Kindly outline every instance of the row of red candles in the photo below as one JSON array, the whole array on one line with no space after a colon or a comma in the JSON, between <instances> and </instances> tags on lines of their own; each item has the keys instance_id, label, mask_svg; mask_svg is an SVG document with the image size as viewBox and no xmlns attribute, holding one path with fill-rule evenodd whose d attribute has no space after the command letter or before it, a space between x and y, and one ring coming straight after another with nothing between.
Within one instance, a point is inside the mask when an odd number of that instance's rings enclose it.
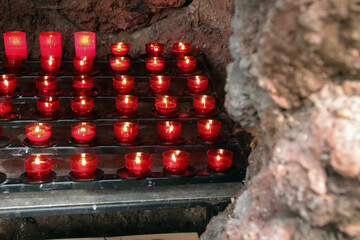
<instances>
[{"instance_id":1,"label":"row of red candles","mask_svg":"<svg viewBox=\"0 0 360 240\"><path fill-rule=\"evenodd\" d=\"M28 179L31 182L43 182L49 179L52 166L52 157L49 155L42 155L39 154L26 157L24 161ZM74 179L85 180L94 179L97 166L98 157L95 154L82 153L70 156L70 165ZM141 177L149 171L151 167L152 155L144 152L133 152L125 155L125 165L130 177ZM168 174L178 175L184 172L189 163L189 152L178 150L170 150L162 153L163 163ZM213 149L207 151L207 159L209 171L217 173L220 172L224 172L231 166L232 162L233 152L223 149Z\"/></svg>"}]
</instances>

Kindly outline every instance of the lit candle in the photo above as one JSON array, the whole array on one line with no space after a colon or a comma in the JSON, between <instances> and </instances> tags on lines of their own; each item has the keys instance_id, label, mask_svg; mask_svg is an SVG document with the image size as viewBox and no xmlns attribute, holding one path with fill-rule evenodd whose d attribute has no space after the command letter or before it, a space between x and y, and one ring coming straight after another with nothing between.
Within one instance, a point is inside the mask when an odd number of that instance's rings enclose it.
<instances>
[{"instance_id":1,"label":"lit candle","mask_svg":"<svg viewBox=\"0 0 360 240\"><path fill-rule=\"evenodd\" d=\"M205 120L200 120L197 122L197 126L198 132L200 136L200 141L208 142L212 142L216 141L221 129L221 122L216 120L207 120L203 119Z\"/></svg>"},{"instance_id":2,"label":"lit candle","mask_svg":"<svg viewBox=\"0 0 360 240\"><path fill-rule=\"evenodd\" d=\"M111 68L115 71L124 71L128 69L130 64L130 59L126 57L122 56L115 56L110 58L110 62Z\"/></svg>"},{"instance_id":3,"label":"lit candle","mask_svg":"<svg viewBox=\"0 0 360 240\"><path fill-rule=\"evenodd\" d=\"M155 98L155 107L159 115L166 116L170 115L175 111L177 104L177 98L172 96L167 96L159 96Z\"/></svg>"},{"instance_id":4,"label":"lit candle","mask_svg":"<svg viewBox=\"0 0 360 240\"><path fill-rule=\"evenodd\" d=\"M1 99L0 97L0 118L3 119L9 119L11 117L12 103L12 99L10 98L6 98L2 97Z\"/></svg>"},{"instance_id":5,"label":"lit candle","mask_svg":"<svg viewBox=\"0 0 360 240\"><path fill-rule=\"evenodd\" d=\"M132 90L134 83L134 77L123 75L118 75L114 77L113 78L113 85L114 87L116 92L119 93L123 94L124 93L128 93Z\"/></svg>"},{"instance_id":6,"label":"lit candle","mask_svg":"<svg viewBox=\"0 0 360 240\"><path fill-rule=\"evenodd\" d=\"M138 97L130 95L124 95L120 96L117 96L116 99L116 106L119 112L123 115L129 115L133 114L136 110L138 105Z\"/></svg>"},{"instance_id":7,"label":"lit candle","mask_svg":"<svg viewBox=\"0 0 360 240\"><path fill-rule=\"evenodd\" d=\"M27 49L26 36L25 32L14 31L3 33L5 49L6 57L8 59L12 59L17 60L19 56L23 59L27 59Z\"/></svg>"},{"instance_id":8,"label":"lit candle","mask_svg":"<svg viewBox=\"0 0 360 240\"><path fill-rule=\"evenodd\" d=\"M94 78L91 76L87 76L81 75L83 76L76 76L72 78L72 84L76 94L78 95L85 96L90 95L94 86Z\"/></svg>"},{"instance_id":9,"label":"lit candle","mask_svg":"<svg viewBox=\"0 0 360 240\"><path fill-rule=\"evenodd\" d=\"M17 82L16 77L12 75L8 75L2 74L4 75L0 75L0 94L3 96L8 96L14 94L16 88Z\"/></svg>"},{"instance_id":10,"label":"lit candle","mask_svg":"<svg viewBox=\"0 0 360 240\"><path fill-rule=\"evenodd\" d=\"M93 67L93 59L86 57L80 58L74 57L73 60L74 67L77 72L81 74L89 74L91 71Z\"/></svg>"},{"instance_id":11,"label":"lit candle","mask_svg":"<svg viewBox=\"0 0 360 240\"><path fill-rule=\"evenodd\" d=\"M164 76L154 76L150 77L150 87L153 93L158 94L166 92L169 89L170 85L170 77Z\"/></svg>"},{"instance_id":12,"label":"lit candle","mask_svg":"<svg viewBox=\"0 0 360 240\"><path fill-rule=\"evenodd\" d=\"M70 166L73 173L73 177L76 179L83 180L87 180L94 179L95 177L95 171L97 167L97 156L93 154L83 153L79 153L81 154L77 154L70 157Z\"/></svg>"},{"instance_id":13,"label":"lit candle","mask_svg":"<svg viewBox=\"0 0 360 240\"><path fill-rule=\"evenodd\" d=\"M49 139L50 139L52 132L52 127L50 124L46 123L34 123L26 125L26 135L32 145L39 145L46 144Z\"/></svg>"},{"instance_id":14,"label":"lit candle","mask_svg":"<svg viewBox=\"0 0 360 240\"><path fill-rule=\"evenodd\" d=\"M95 32L81 31L79 32L75 32L74 36L75 38L75 54L76 58L82 58L86 57L89 59L94 59L95 57L96 42L95 37Z\"/></svg>"},{"instance_id":15,"label":"lit candle","mask_svg":"<svg viewBox=\"0 0 360 240\"><path fill-rule=\"evenodd\" d=\"M187 85L191 93L195 93L197 94L205 91L207 87L208 83L208 78L203 76L189 76L191 77L187 77Z\"/></svg>"},{"instance_id":16,"label":"lit candle","mask_svg":"<svg viewBox=\"0 0 360 240\"><path fill-rule=\"evenodd\" d=\"M48 74L52 74L56 73L59 69L61 65L61 58L57 57L50 56L48 57L40 57L40 63L44 72L44 73Z\"/></svg>"},{"instance_id":17,"label":"lit candle","mask_svg":"<svg viewBox=\"0 0 360 240\"><path fill-rule=\"evenodd\" d=\"M138 132L138 125L137 123L127 122L118 122L114 124L114 131L117 141L123 143L129 143L135 140L137 136Z\"/></svg>"},{"instance_id":18,"label":"lit candle","mask_svg":"<svg viewBox=\"0 0 360 240\"><path fill-rule=\"evenodd\" d=\"M189 153L185 152L187 151L174 150L170 150L163 153L163 163L165 167L165 169L175 174L178 173L185 171L189 161Z\"/></svg>"},{"instance_id":19,"label":"lit candle","mask_svg":"<svg viewBox=\"0 0 360 240\"><path fill-rule=\"evenodd\" d=\"M224 172L231 166L232 162L233 152L223 149L215 149L211 150L208 150L207 153L207 160L209 168L210 171L215 172Z\"/></svg>"},{"instance_id":20,"label":"lit candle","mask_svg":"<svg viewBox=\"0 0 360 240\"><path fill-rule=\"evenodd\" d=\"M28 180L31 182L44 182L50 179L50 173L52 166L52 157L48 155L44 155L36 154L38 155L34 155L26 157L24 161L25 167L25 169L27 173Z\"/></svg>"},{"instance_id":21,"label":"lit candle","mask_svg":"<svg viewBox=\"0 0 360 240\"><path fill-rule=\"evenodd\" d=\"M57 32L49 31L47 32L43 32L39 33L41 57L48 60L51 55L54 59L55 58L61 59L61 33Z\"/></svg>"},{"instance_id":22,"label":"lit candle","mask_svg":"<svg viewBox=\"0 0 360 240\"><path fill-rule=\"evenodd\" d=\"M116 42L111 44L111 48L112 54L119 56L123 56L128 54L129 50L129 44L124 42Z\"/></svg>"},{"instance_id":23,"label":"lit candle","mask_svg":"<svg viewBox=\"0 0 360 240\"><path fill-rule=\"evenodd\" d=\"M146 67L151 73L157 73L161 71L164 67L165 63L165 59L160 57L149 57L145 59Z\"/></svg>"},{"instance_id":24,"label":"lit candle","mask_svg":"<svg viewBox=\"0 0 360 240\"><path fill-rule=\"evenodd\" d=\"M189 74L191 74L194 70L196 66L196 58L189 56L182 56L184 57L179 57L177 60L177 65L180 73Z\"/></svg>"},{"instance_id":25,"label":"lit candle","mask_svg":"<svg viewBox=\"0 0 360 240\"><path fill-rule=\"evenodd\" d=\"M195 109L196 114L203 115L205 115L210 113L213 111L215 104L215 98L211 96L205 95L198 95L193 98L193 105Z\"/></svg>"},{"instance_id":26,"label":"lit candle","mask_svg":"<svg viewBox=\"0 0 360 240\"><path fill-rule=\"evenodd\" d=\"M162 53L164 48L164 45L160 43L147 43L146 46L146 52L148 56L156 57L161 56Z\"/></svg>"},{"instance_id":27,"label":"lit candle","mask_svg":"<svg viewBox=\"0 0 360 240\"><path fill-rule=\"evenodd\" d=\"M161 121L159 122L158 123L158 133L161 140L165 142L173 142L177 140L178 140L179 137L181 132L181 124L180 122L172 121Z\"/></svg>"},{"instance_id":28,"label":"lit candle","mask_svg":"<svg viewBox=\"0 0 360 240\"><path fill-rule=\"evenodd\" d=\"M50 76L43 76L35 78L35 85L38 92L38 95L52 95L55 93L57 86L58 79L56 77Z\"/></svg>"},{"instance_id":29,"label":"lit candle","mask_svg":"<svg viewBox=\"0 0 360 240\"><path fill-rule=\"evenodd\" d=\"M60 106L60 98L56 97L41 97L37 99L37 107L41 117L50 118L57 116L59 114Z\"/></svg>"},{"instance_id":30,"label":"lit candle","mask_svg":"<svg viewBox=\"0 0 360 240\"><path fill-rule=\"evenodd\" d=\"M176 56L180 56L189 55L191 51L191 44L189 43L182 42L178 42L173 44L173 52Z\"/></svg>"},{"instance_id":31,"label":"lit candle","mask_svg":"<svg viewBox=\"0 0 360 240\"><path fill-rule=\"evenodd\" d=\"M87 143L91 142L95 136L96 132L96 125L92 123L85 122L81 122L79 123L75 123L71 125L71 133L76 143L86 144Z\"/></svg>"},{"instance_id":32,"label":"lit candle","mask_svg":"<svg viewBox=\"0 0 360 240\"><path fill-rule=\"evenodd\" d=\"M152 158L151 154L142 152L136 152L134 153L130 153L125 155L125 162L126 168L129 172L132 175L137 176L141 176L149 171L151 167L151 162Z\"/></svg>"},{"instance_id":33,"label":"lit candle","mask_svg":"<svg viewBox=\"0 0 360 240\"><path fill-rule=\"evenodd\" d=\"M90 114L93 110L94 106L94 99L90 97L79 96L81 97L76 97L71 99L71 108L73 112L76 116L86 116Z\"/></svg>"}]
</instances>

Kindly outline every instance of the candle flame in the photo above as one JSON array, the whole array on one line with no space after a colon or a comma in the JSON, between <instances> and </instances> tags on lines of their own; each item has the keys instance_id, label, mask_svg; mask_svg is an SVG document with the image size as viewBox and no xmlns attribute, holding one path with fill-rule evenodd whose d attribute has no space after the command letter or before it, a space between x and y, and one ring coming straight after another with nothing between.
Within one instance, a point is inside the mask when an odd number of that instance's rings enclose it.
<instances>
[{"instance_id":1,"label":"candle flame","mask_svg":"<svg viewBox=\"0 0 360 240\"><path fill-rule=\"evenodd\" d=\"M122 48L122 44L123 43L119 42L117 48Z\"/></svg>"},{"instance_id":2,"label":"candle flame","mask_svg":"<svg viewBox=\"0 0 360 240\"><path fill-rule=\"evenodd\" d=\"M162 76L158 76L158 84L162 84Z\"/></svg>"},{"instance_id":3,"label":"candle flame","mask_svg":"<svg viewBox=\"0 0 360 240\"><path fill-rule=\"evenodd\" d=\"M117 65L120 64L119 60L117 59L116 58L116 63Z\"/></svg>"},{"instance_id":4,"label":"candle flame","mask_svg":"<svg viewBox=\"0 0 360 240\"><path fill-rule=\"evenodd\" d=\"M208 129L210 129L211 123L210 121L212 120L210 120L207 124L206 127Z\"/></svg>"},{"instance_id":5,"label":"candle flame","mask_svg":"<svg viewBox=\"0 0 360 240\"><path fill-rule=\"evenodd\" d=\"M220 161L220 155L217 155L216 160L219 161Z\"/></svg>"},{"instance_id":6,"label":"candle flame","mask_svg":"<svg viewBox=\"0 0 360 240\"><path fill-rule=\"evenodd\" d=\"M53 61L54 60L52 56L51 55L48 61L50 67L51 65L52 67Z\"/></svg>"},{"instance_id":7,"label":"candle flame","mask_svg":"<svg viewBox=\"0 0 360 240\"><path fill-rule=\"evenodd\" d=\"M82 105L86 105L84 104L86 103L84 99L82 99L81 102Z\"/></svg>"},{"instance_id":8,"label":"candle flame","mask_svg":"<svg viewBox=\"0 0 360 240\"><path fill-rule=\"evenodd\" d=\"M206 96L203 96L201 101L204 105L205 107L205 104Z\"/></svg>"},{"instance_id":9,"label":"candle flame","mask_svg":"<svg viewBox=\"0 0 360 240\"><path fill-rule=\"evenodd\" d=\"M124 131L127 132L130 124L127 122L126 122L123 128Z\"/></svg>"},{"instance_id":10,"label":"candle flame","mask_svg":"<svg viewBox=\"0 0 360 240\"><path fill-rule=\"evenodd\" d=\"M189 64L190 61L189 58L186 57L186 64Z\"/></svg>"},{"instance_id":11,"label":"candle flame","mask_svg":"<svg viewBox=\"0 0 360 240\"><path fill-rule=\"evenodd\" d=\"M4 83L4 84L7 88L9 85L9 84L7 80L5 78Z\"/></svg>"},{"instance_id":12,"label":"candle flame","mask_svg":"<svg viewBox=\"0 0 360 240\"><path fill-rule=\"evenodd\" d=\"M45 80L44 83L47 87L48 85L48 81Z\"/></svg>"},{"instance_id":13,"label":"candle flame","mask_svg":"<svg viewBox=\"0 0 360 240\"><path fill-rule=\"evenodd\" d=\"M158 46L154 46L154 51L159 51L159 47Z\"/></svg>"},{"instance_id":14,"label":"candle flame","mask_svg":"<svg viewBox=\"0 0 360 240\"><path fill-rule=\"evenodd\" d=\"M35 159L35 164L38 165L40 164L40 160L39 156L41 155L37 155L37 157Z\"/></svg>"},{"instance_id":15,"label":"candle flame","mask_svg":"<svg viewBox=\"0 0 360 240\"><path fill-rule=\"evenodd\" d=\"M86 132L86 128L84 127L83 126L80 130L81 134L82 133Z\"/></svg>"},{"instance_id":16,"label":"candle flame","mask_svg":"<svg viewBox=\"0 0 360 240\"><path fill-rule=\"evenodd\" d=\"M196 83L199 84L200 84L200 80L199 76L196 76Z\"/></svg>"},{"instance_id":17,"label":"candle flame","mask_svg":"<svg viewBox=\"0 0 360 240\"><path fill-rule=\"evenodd\" d=\"M48 102L45 102L45 106L48 107L49 107L49 106Z\"/></svg>"},{"instance_id":18,"label":"candle flame","mask_svg":"<svg viewBox=\"0 0 360 240\"><path fill-rule=\"evenodd\" d=\"M127 104L129 102L128 97L125 97L125 103Z\"/></svg>"},{"instance_id":19,"label":"candle flame","mask_svg":"<svg viewBox=\"0 0 360 240\"><path fill-rule=\"evenodd\" d=\"M176 154L179 155L180 151L181 150L176 150Z\"/></svg>"},{"instance_id":20,"label":"candle flame","mask_svg":"<svg viewBox=\"0 0 360 240\"><path fill-rule=\"evenodd\" d=\"M154 64L157 64L157 59L158 58L154 57Z\"/></svg>"},{"instance_id":21,"label":"candle flame","mask_svg":"<svg viewBox=\"0 0 360 240\"><path fill-rule=\"evenodd\" d=\"M221 149L219 151L220 154L223 154L223 151L225 150Z\"/></svg>"},{"instance_id":22,"label":"candle flame","mask_svg":"<svg viewBox=\"0 0 360 240\"><path fill-rule=\"evenodd\" d=\"M86 161L85 157L82 157L81 159L81 163L84 167L86 165Z\"/></svg>"},{"instance_id":23,"label":"candle flame","mask_svg":"<svg viewBox=\"0 0 360 240\"><path fill-rule=\"evenodd\" d=\"M125 84L127 83L127 79L123 76L122 77L123 79L122 84L126 85Z\"/></svg>"},{"instance_id":24,"label":"candle flame","mask_svg":"<svg viewBox=\"0 0 360 240\"><path fill-rule=\"evenodd\" d=\"M167 103L167 98L165 97L164 96L163 101L166 105Z\"/></svg>"},{"instance_id":25,"label":"candle flame","mask_svg":"<svg viewBox=\"0 0 360 240\"><path fill-rule=\"evenodd\" d=\"M172 154L172 157L171 157L174 162L176 162L176 159L175 154Z\"/></svg>"},{"instance_id":26,"label":"candle flame","mask_svg":"<svg viewBox=\"0 0 360 240\"><path fill-rule=\"evenodd\" d=\"M40 127L38 126L36 126L35 131L35 132L39 132L40 131Z\"/></svg>"},{"instance_id":27,"label":"candle flame","mask_svg":"<svg viewBox=\"0 0 360 240\"><path fill-rule=\"evenodd\" d=\"M140 164L141 160L140 162L141 153L138 152L136 155L136 159L135 160L136 164Z\"/></svg>"}]
</instances>

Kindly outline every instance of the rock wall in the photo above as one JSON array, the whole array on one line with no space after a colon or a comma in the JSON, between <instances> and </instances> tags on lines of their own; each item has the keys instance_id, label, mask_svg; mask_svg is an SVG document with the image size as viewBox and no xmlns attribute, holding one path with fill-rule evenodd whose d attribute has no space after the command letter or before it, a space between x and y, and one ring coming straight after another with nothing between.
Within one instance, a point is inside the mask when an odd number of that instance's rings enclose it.
<instances>
[{"instance_id":1,"label":"rock wall","mask_svg":"<svg viewBox=\"0 0 360 240\"><path fill-rule=\"evenodd\" d=\"M235 0L234 33L231 38L231 50L234 60L228 67L226 106L232 117L244 126L259 126L258 147L250 157L250 162L257 167L257 175L252 170L247 177L247 188L240 193L234 205L234 210L213 219L201 239L310 239L360 239L360 70L360 13L360 2L353 0L302 0L298 1L282 0ZM250 165L250 170L256 168Z\"/></svg>"}]
</instances>

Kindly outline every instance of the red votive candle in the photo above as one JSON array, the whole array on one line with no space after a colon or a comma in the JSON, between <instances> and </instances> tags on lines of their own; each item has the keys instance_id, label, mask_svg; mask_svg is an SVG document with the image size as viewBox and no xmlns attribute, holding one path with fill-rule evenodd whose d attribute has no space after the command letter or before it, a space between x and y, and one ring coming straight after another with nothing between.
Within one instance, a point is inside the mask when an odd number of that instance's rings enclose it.
<instances>
[{"instance_id":1,"label":"red votive candle","mask_svg":"<svg viewBox=\"0 0 360 240\"><path fill-rule=\"evenodd\" d=\"M61 65L61 59L58 57L48 56L50 57L40 57L40 61L43 71L47 74L51 74L56 73L59 69Z\"/></svg>"},{"instance_id":2,"label":"red votive candle","mask_svg":"<svg viewBox=\"0 0 360 240\"><path fill-rule=\"evenodd\" d=\"M82 116L90 114L93 110L94 106L94 99L91 97L79 96L81 97L76 97L71 99L71 108L73 112L76 116Z\"/></svg>"},{"instance_id":3,"label":"red votive candle","mask_svg":"<svg viewBox=\"0 0 360 240\"><path fill-rule=\"evenodd\" d=\"M16 77L12 75L6 75L4 74L0 76L0 94L3 96L12 95L14 92L16 88L17 82Z\"/></svg>"},{"instance_id":4,"label":"red votive candle","mask_svg":"<svg viewBox=\"0 0 360 240\"><path fill-rule=\"evenodd\" d=\"M95 32L81 31L80 32L76 32L74 33L75 43L75 56L80 59L86 57L92 59L96 58L95 57L95 49L96 47Z\"/></svg>"},{"instance_id":5,"label":"red votive candle","mask_svg":"<svg viewBox=\"0 0 360 240\"><path fill-rule=\"evenodd\" d=\"M27 59L27 49L26 36L25 32L15 31L10 31L12 32L7 32L3 34L4 39L5 51L7 60L8 59L15 59L17 60L19 55L22 59Z\"/></svg>"},{"instance_id":6,"label":"red votive candle","mask_svg":"<svg viewBox=\"0 0 360 240\"><path fill-rule=\"evenodd\" d=\"M147 43L145 47L146 47L146 52L148 56L155 57L161 56L162 52L163 52L164 46L162 43Z\"/></svg>"},{"instance_id":7,"label":"red votive candle","mask_svg":"<svg viewBox=\"0 0 360 240\"><path fill-rule=\"evenodd\" d=\"M178 42L173 44L173 53L177 56L185 55L189 55L191 51L191 44L189 43L182 42Z\"/></svg>"},{"instance_id":8,"label":"red votive candle","mask_svg":"<svg viewBox=\"0 0 360 240\"><path fill-rule=\"evenodd\" d=\"M86 57L80 58L74 57L73 61L74 67L77 72L82 74L86 74L90 73L93 67L93 59L91 58Z\"/></svg>"},{"instance_id":9,"label":"red votive candle","mask_svg":"<svg viewBox=\"0 0 360 240\"><path fill-rule=\"evenodd\" d=\"M41 97L37 99L37 107L41 117L54 117L58 115L59 114L60 106L60 98L58 97Z\"/></svg>"},{"instance_id":10,"label":"red votive candle","mask_svg":"<svg viewBox=\"0 0 360 240\"><path fill-rule=\"evenodd\" d=\"M232 162L233 152L223 149L215 149L211 150L208 150L207 153L207 160L209 168L210 171L215 172L224 172L231 166Z\"/></svg>"},{"instance_id":11,"label":"red votive candle","mask_svg":"<svg viewBox=\"0 0 360 240\"><path fill-rule=\"evenodd\" d=\"M146 67L151 73L156 73L161 71L164 67L165 63L165 59L160 57L149 57L145 59Z\"/></svg>"},{"instance_id":12,"label":"red votive candle","mask_svg":"<svg viewBox=\"0 0 360 240\"><path fill-rule=\"evenodd\" d=\"M177 65L180 73L189 74L193 72L196 66L196 58L195 58L191 56L182 56L184 57L179 57L177 61Z\"/></svg>"},{"instance_id":13,"label":"red votive candle","mask_svg":"<svg viewBox=\"0 0 360 240\"><path fill-rule=\"evenodd\" d=\"M52 166L52 157L48 155L44 155L36 154L38 155L34 155L26 157L24 161L25 167L25 169L27 173L28 180L31 182L44 182L50 179L50 173Z\"/></svg>"},{"instance_id":14,"label":"red votive candle","mask_svg":"<svg viewBox=\"0 0 360 240\"><path fill-rule=\"evenodd\" d=\"M86 143L90 141L95 137L96 131L96 125L92 123L85 122L81 122L79 123L75 123L71 125L71 129L72 137L79 143Z\"/></svg>"},{"instance_id":15,"label":"red votive candle","mask_svg":"<svg viewBox=\"0 0 360 240\"><path fill-rule=\"evenodd\" d=\"M134 77L125 75L118 75L114 77L113 78L113 85L115 89L116 92L119 93L123 94L124 93L128 93L132 90L134 83Z\"/></svg>"},{"instance_id":16,"label":"red votive candle","mask_svg":"<svg viewBox=\"0 0 360 240\"><path fill-rule=\"evenodd\" d=\"M216 120L209 120L203 119L205 120L200 120L197 122L197 126L198 132L200 136L200 140L202 141L206 141L211 142L215 141L219 134L221 129L221 122Z\"/></svg>"},{"instance_id":17,"label":"red votive candle","mask_svg":"<svg viewBox=\"0 0 360 240\"><path fill-rule=\"evenodd\" d=\"M162 121L158 122L158 133L161 140L166 142L170 142L175 141L178 139L181 132L181 124L180 122L170 121Z\"/></svg>"},{"instance_id":18,"label":"red votive candle","mask_svg":"<svg viewBox=\"0 0 360 240\"><path fill-rule=\"evenodd\" d=\"M83 180L87 180L94 179L95 177L95 171L97 167L97 156L93 154L82 153L78 154L77 154L70 157L70 166L73 173L73 177L76 179Z\"/></svg>"},{"instance_id":19,"label":"red votive candle","mask_svg":"<svg viewBox=\"0 0 360 240\"><path fill-rule=\"evenodd\" d=\"M136 111L138 103L138 97L130 95L122 95L116 97L116 106L119 112L124 115L128 115L132 114Z\"/></svg>"},{"instance_id":20,"label":"red votive candle","mask_svg":"<svg viewBox=\"0 0 360 240\"><path fill-rule=\"evenodd\" d=\"M177 98L172 96L167 96L167 95L165 96L159 96L155 98L155 107L159 115L163 115L166 116L171 114L175 111L177 104Z\"/></svg>"},{"instance_id":21,"label":"red votive candle","mask_svg":"<svg viewBox=\"0 0 360 240\"><path fill-rule=\"evenodd\" d=\"M39 33L41 57L48 60L51 55L54 59L55 58L61 59L61 33L52 31L46 31L48 32L43 32Z\"/></svg>"},{"instance_id":22,"label":"red votive candle","mask_svg":"<svg viewBox=\"0 0 360 240\"><path fill-rule=\"evenodd\" d=\"M6 73L20 73L23 65L23 61L24 61L22 57L20 56L13 56L12 59L8 59L6 55L2 58L4 68Z\"/></svg>"},{"instance_id":23,"label":"red votive candle","mask_svg":"<svg viewBox=\"0 0 360 240\"><path fill-rule=\"evenodd\" d=\"M208 83L208 78L203 76L189 76L191 77L187 77L187 85L191 93L200 93L205 91L207 87Z\"/></svg>"},{"instance_id":24,"label":"red votive candle","mask_svg":"<svg viewBox=\"0 0 360 240\"><path fill-rule=\"evenodd\" d=\"M122 56L115 56L110 58L110 62L111 68L115 71L124 71L128 69L130 64L130 59L126 57Z\"/></svg>"},{"instance_id":25,"label":"red votive candle","mask_svg":"<svg viewBox=\"0 0 360 240\"><path fill-rule=\"evenodd\" d=\"M72 78L72 83L75 93L78 95L86 96L91 94L92 90L94 86L94 78L91 76L85 76L81 75L83 76L76 76Z\"/></svg>"},{"instance_id":26,"label":"red votive candle","mask_svg":"<svg viewBox=\"0 0 360 240\"><path fill-rule=\"evenodd\" d=\"M208 114L213 111L215 104L215 98L211 96L205 95L198 95L193 98L193 104L196 113L201 115L206 114Z\"/></svg>"},{"instance_id":27,"label":"red votive candle","mask_svg":"<svg viewBox=\"0 0 360 240\"><path fill-rule=\"evenodd\" d=\"M40 145L45 143L50 139L52 132L52 127L50 124L46 123L34 123L26 125L26 135L29 140L31 144L36 145Z\"/></svg>"},{"instance_id":28,"label":"red votive candle","mask_svg":"<svg viewBox=\"0 0 360 240\"><path fill-rule=\"evenodd\" d=\"M126 167L130 174L134 175L135 176L140 176L145 173L148 172L151 167L151 161L152 157L151 154L142 152L137 152L133 153L130 153L125 155L125 163Z\"/></svg>"},{"instance_id":29,"label":"red votive candle","mask_svg":"<svg viewBox=\"0 0 360 240\"><path fill-rule=\"evenodd\" d=\"M136 139L138 132L138 125L137 123L127 122L118 122L114 124L114 132L116 137L118 141L124 143L128 143L133 141Z\"/></svg>"},{"instance_id":30,"label":"red votive candle","mask_svg":"<svg viewBox=\"0 0 360 240\"><path fill-rule=\"evenodd\" d=\"M171 150L163 153L163 163L165 167L165 169L171 172L175 173L179 173L184 172L189 162L189 153L185 151L175 150Z\"/></svg>"},{"instance_id":31,"label":"red votive candle","mask_svg":"<svg viewBox=\"0 0 360 240\"><path fill-rule=\"evenodd\" d=\"M0 98L0 119L6 119L11 117L12 103L12 99L10 98L2 98L4 97Z\"/></svg>"},{"instance_id":32,"label":"red votive candle","mask_svg":"<svg viewBox=\"0 0 360 240\"><path fill-rule=\"evenodd\" d=\"M150 77L150 87L153 93L158 94L166 92L169 89L170 85L170 77L164 76L154 76Z\"/></svg>"},{"instance_id":33,"label":"red votive candle","mask_svg":"<svg viewBox=\"0 0 360 240\"><path fill-rule=\"evenodd\" d=\"M39 95L52 95L56 91L58 79L56 77L50 76L43 76L35 78L35 85Z\"/></svg>"},{"instance_id":34,"label":"red votive candle","mask_svg":"<svg viewBox=\"0 0 360 240\"><path fill-rule=\"evenodd\" d=\"M124 42L116 42L111 44L111 48L112 54L119 56L123 56L128 54L129 50L129 44Z\"/></svg>"}]
</instances>

